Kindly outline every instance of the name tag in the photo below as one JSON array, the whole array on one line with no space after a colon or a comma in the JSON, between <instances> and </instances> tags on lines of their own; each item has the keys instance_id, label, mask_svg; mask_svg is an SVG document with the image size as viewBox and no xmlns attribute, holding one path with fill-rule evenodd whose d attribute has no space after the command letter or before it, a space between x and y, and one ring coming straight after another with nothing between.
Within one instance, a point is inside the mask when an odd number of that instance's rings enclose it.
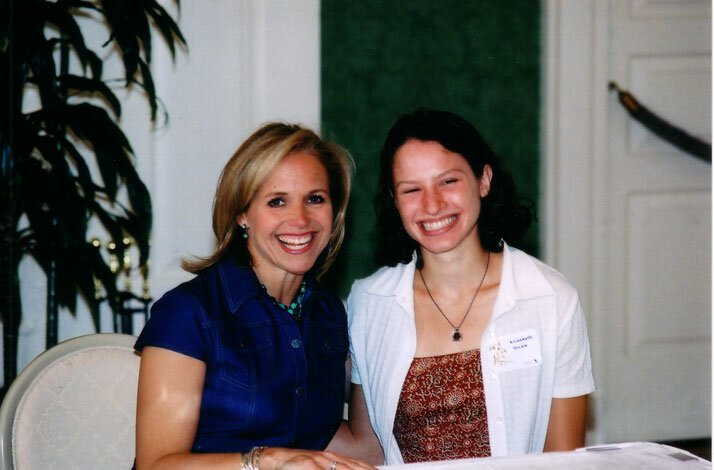
<instances>
[{"instance_id":1,"label":"name tag","mask_svg":"<svg viewBox=\"0 0 714 470\"><path fill-rule=\"evenodd\" d=\"M542 358L540 342L537 334L534 329L530 329L501 336L496 338L489 346L489 352L494 370L498 372L502 372L536 366L542 363Z\"/></svg>"}]
</instances>

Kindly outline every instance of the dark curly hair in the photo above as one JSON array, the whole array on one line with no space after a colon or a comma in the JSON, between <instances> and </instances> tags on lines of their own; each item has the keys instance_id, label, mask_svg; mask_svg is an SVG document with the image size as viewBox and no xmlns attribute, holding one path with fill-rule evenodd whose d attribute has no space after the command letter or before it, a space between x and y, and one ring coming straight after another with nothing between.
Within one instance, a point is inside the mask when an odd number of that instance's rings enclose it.
<instances>
[{"instance_id":1,"label":"dark curly hair","mask_svg":"<svg viewBox=\"0 0 714 470\"><path fill-rule=\"evenodd\" d=\"M490 165L493 174L488 195L481 200L481 209L478 221L478 232L482 246L492 252L500 252L503 248L502 240L512 243L522 237L535 217L533 201L518 196L512 178L503 168L497 156L473 126L463 118L451 112L424 108L420 108L412 113L402 115L389 131L381 151L379 180L375 206L378 222L378 243L375 258L378 265L394 266L399 263L408 263L419 245L405 231L395 204L393 186L393 161L396 151L409 139L438 142L448 150L464 157L477 177L482 177L484 165Z\"/></svg>"}]
</instances>

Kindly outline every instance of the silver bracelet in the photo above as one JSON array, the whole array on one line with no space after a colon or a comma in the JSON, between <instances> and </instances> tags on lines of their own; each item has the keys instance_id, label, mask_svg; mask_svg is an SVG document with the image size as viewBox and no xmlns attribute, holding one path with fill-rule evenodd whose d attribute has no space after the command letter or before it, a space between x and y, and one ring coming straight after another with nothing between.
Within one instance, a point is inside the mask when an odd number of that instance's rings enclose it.
<instances>
[{"instance_id":1,"label":"silver bracelet","mask_svg":"<svg viewBox=\"0 0 714 470\"><path fill-rule=\"evenodd\" d=\"M240 470L253 470L251 463L251 455L250 451L245 453L241 453L241 466Z\"/></svg>"},{"instance_id":2,"label":"silver bracelet","mask_svg":"<svg viewBox=\"0 0 714 470\"><path fill-rule=\"evenodd\" d=\"M241 453L241 470L259 470L259 461L262 454L265 448L263 445L258 447L253 447L250 451L245 453Z\"/></svg>"},{"instance_id":3,"label":"silver bracelet","mask_svg":"<svg viewBox=\"0 0 714 470\"><path fill-rule=\"evenodd\" d=\"M264 446L258 446L260 447L255 447L251 450L250 454L251 470L259 470L259 461L262 454L265 448Z\"/></svg>"}]
</instances>

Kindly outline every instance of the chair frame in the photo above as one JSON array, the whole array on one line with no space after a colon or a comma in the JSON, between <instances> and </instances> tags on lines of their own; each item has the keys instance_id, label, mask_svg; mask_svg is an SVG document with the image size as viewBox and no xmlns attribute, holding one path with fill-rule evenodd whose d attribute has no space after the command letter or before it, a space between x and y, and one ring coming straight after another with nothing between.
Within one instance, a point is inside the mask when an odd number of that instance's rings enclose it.
<instances>
[{"instance_id":1,"label":"chair frame","mask_svg":"<svg viewBox=\"0 0 714 470\"><path fill-rule=\"evenodd\" d=\"M62 342L40 354L25 367L12 383L0 407L0 468L8 470L12 470L14 466L14 459L12 443L14 422L17 409L25 393L36 379L53 363L65 357L86 349L93 349L99 347L126 347L132 349L137 338L133 335L114 333L96 333L72 338Z\"/></svg>"}]
</instances>

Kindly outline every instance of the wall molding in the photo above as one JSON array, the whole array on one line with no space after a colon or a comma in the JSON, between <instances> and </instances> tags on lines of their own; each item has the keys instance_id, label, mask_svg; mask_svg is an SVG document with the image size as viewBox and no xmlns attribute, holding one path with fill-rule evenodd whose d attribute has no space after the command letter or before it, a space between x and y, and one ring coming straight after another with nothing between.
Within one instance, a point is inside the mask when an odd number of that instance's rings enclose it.
<instances>
[{"instance_id":1,"label":"wall molding","mask_svg":"<svg viewBox=\"0 0 714 470\"><path fill-rule=\"evenodd\" d=\"M591 338L604 337L596 312L601 310L602 272L601 261L594 256L602 247L602 240L606 231L604 191L594 191L606 183L606 159L597 157L608 153L606 134L607 110L608 23L609 2L598 0L543 0L543 48L542 165L543 211L541 233L543 260L563 273L578 289L588 323ZM592 423L587 436L588 442L602 442L602 436L598 424L599 419L598 394L597 390L591 401ZM593 349L593 363L602 363L602 355ZM601 371L595 367L596 383Z\"/></svg>"}]
</instances>

